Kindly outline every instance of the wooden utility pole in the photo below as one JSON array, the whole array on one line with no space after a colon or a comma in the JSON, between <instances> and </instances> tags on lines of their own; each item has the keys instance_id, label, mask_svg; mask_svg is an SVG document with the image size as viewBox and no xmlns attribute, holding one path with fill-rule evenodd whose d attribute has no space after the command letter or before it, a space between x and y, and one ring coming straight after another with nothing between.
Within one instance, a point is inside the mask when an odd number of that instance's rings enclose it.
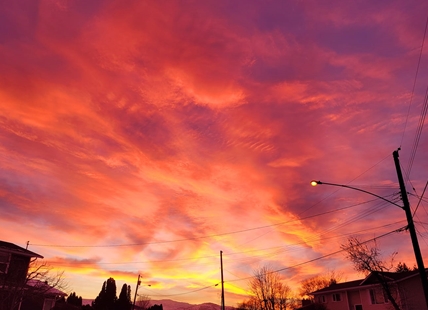
<instances>
[{"instance_id":1,"label":"wooden utility pole","mask_svg":"<svg viewBox=\"0 0 428 310\"><path fill-rule=\"evenodd\" d=\"M221 271L221 286L222 290L221 295L221 309L224 310L225 310L225 304L224 291L224 287L223 270L223 264L222 255L222 251L220 251L220 255Z\"/></svg>"},{"instance_id":2,"label":"wooden utility pole","mask_svg":"<svg viewBox=\"0 0 428 310\"><path fill-rule=\"evenodd\" d=\"M394 161L397 172L398 179L400 187L401 195L403 202L403 210L405 211L408 224L408 229L410 233L412 243L417 264L417 265L421 280L423 292L425 297L426 306L428 310L428 280L421 253L414 224L413 218L408 199L407 193L404 182L398 157L399 157L398 150L394 151L393 154Z\"/></svg>"},{"instance_id":3,"label":"wooden utility pole","mask_svg":"<svg viewBox=\"0 0 428 310\"><path fill-rule=\"evenodd\" d=\"M139 285L141 284L140 277L140 275L138 275L138 278L136 286L134 298L133 305L132 309L134 310L135 308L136 299Z\"/></svg>"}]
</instances>

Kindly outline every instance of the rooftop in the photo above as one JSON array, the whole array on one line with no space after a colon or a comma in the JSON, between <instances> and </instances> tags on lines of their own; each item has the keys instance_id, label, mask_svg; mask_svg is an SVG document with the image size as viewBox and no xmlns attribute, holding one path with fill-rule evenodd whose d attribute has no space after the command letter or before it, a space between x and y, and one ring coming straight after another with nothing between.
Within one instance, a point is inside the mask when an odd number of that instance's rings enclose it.
<instances>
[{"instance_id":1,"label":"rooftop","mask_svg":"<svg viewBox=\"0 0 428 310\"><path fill-rule=\"evenodd\" d=\"M357 289L363 286L367 286L379 283L378 279L375 272L371 272L366 278L347 282L340 283L336 283L322 289L316 291L311 294L317 294L327 292L331 292L354 288ZM420 274L417 269L412 271L398 272L378 272L384 279L395 282L400 281L407 278L415 276Z\"/></svg>"},{"instance_id":2,"label":"rooftop","mask_svg":"<svg viewBox=\"0 0 428 310\"><path fill-rule=\"evenodd\" d=\"M34 252L28 250L12 243L3 241L0 240L0 251L5 252L7 252L24 256L31 257L43 258L44 257Z\"/></svg>"}]
</instances>

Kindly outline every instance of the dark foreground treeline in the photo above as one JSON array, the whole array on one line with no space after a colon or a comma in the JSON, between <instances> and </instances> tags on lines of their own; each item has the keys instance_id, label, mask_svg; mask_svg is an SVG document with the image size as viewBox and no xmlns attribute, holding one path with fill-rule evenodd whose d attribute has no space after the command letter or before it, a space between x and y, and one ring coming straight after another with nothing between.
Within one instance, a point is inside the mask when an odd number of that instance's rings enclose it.
<instances>
[{"instance_id":1,"label":"dark foreground treeline","mask_svg":"<svg viewBox=\"0 0 428 310\"><path fill-rule=\"evenodd\" d=\"M118 298L116 294L116 281L112 278L108 278L103 284L100 292L91 305L82 305L82 297L77 296L75 292L71 293L67 298L63 298L57 301L54 308L52 310L133 310L133 303L131 300L131 287L125 283L122 287ZM149 299L139 297L136 302L134 310L163 310L163 306L159 305L149 306Z\"/></svg>"}]
</instances>

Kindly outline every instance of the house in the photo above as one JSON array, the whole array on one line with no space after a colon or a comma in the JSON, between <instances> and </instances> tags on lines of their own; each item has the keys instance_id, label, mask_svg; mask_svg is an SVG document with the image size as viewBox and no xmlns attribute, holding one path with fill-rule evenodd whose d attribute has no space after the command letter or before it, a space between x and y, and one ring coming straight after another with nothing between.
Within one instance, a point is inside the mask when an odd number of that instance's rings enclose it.
<instances>
[{"instance_id":1,"label":"house","mask_svg":"<svg viewBox=\"0 0 428 310\"><path fill-rule=\"evenodd\" d=\"M24 284L27 274L31 258L43 258L43 256L28 250L9 242L0 241L0 288L6 285L15 285Z\"/></svg>"},{"instance_id":2,"label":"house","mask_svg":"<svg viewBox=\"0 0 428 310\"><path fill-rule=\"evenodd\" d=\"M20 310L34 310L32 309L48 310L52 309L60 298L67 296L67 294L49 285L45 282L38 280L32 280L27 281L27 292L32 292L29 294L24 294L24 297L22 301Z\"/></svg>"},{"instance_id":3,"label":"house","mask_svg":"<svg viewBox=\"0 0 428 310\"><path fill-rule=\"evenodd\" d=\"M400 307L400 309L407 310L427 310L419 273L416 269L416 271L396 272L372 272L366 278L342 283L337 283L311 293L314 297L315 302L325 305L328 310L386 310L393 309L391 301L387 297L387 295L382 288L381 281L386 283L390 289L391 295Z\"/></svg>"},{"instance_id":4,"label":"house","mask_svg":"<svg viewBox=\"0 0 428 310\"><path fill-rule=\"evenodd\" d=\"M9 242L0 241L0 309L19 309L26 304L29 309L36 310L48 310L53 307L52 300L60 296L65 296L66 294L57 290L42 282L35 279L31 280L28 279L28 272L31 261L38 258L43 259L41 255ZM38 300L37 305L31 303L34 300Z\"/></svg>"}]
</instances>

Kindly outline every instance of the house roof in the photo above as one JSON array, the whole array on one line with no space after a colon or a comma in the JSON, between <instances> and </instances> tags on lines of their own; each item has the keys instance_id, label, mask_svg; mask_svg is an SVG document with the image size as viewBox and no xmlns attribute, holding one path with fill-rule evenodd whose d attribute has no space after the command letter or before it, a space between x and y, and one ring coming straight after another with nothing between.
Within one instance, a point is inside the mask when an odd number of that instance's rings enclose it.
<instances>
[{"instance_id":1,"label":"house roof","mask_svg":"<svg viewBox=\"0 0 428 310\"><path fill-rule=\"evenodd\" d=\"M44 257L34 252L30 251L12 243L3 241L0 240L0 251L16 254L24 256L31 257L43 258Z\"/></svg>"},{"instance_id":2,"label":"house roof","mask_svg":"<svg viewBox=\"0 0 428 310\"><path fill-rule=\"evenodd\" d=\"M361 279L347 282L333 284L325 288L316 291L311 293L313 295L329 292L333 292L337 291L353 289L358 289L364 286L370 286L379 283L376 276L375 272L371 272L365 279ZM413 271L399 272L377 272L382 276L389 281L398 282L411 277L419 275L418 269Z\"/></svg>"},{"instance_id":3,"label":"house roof","mask_svg":"<svg viewBox=\"0 0 428 310\"><path fill-rule=\"evenodd\" d=\"M39 280L32 279L32 280L27 281L27 285L40 291L45 296L67 296L68 294L58 289L51 286L47 283Z\"/></svg>"},{"instance_id":4,"label":"house roof","mask_svg":"<svg viewBox=\"0 0 428 310\"><path fill-rule=\"evenodd\" d=\"M336 283L332 284L329 286L311 293L312 294L316 294L321 293L334 291L346 289L359 286L360 284L364 279L358 279L360 280L348 281L350 282Z\"/></svg>"},{"instance_id":5,"label":"house roof","mask_svg":"<svg viewBox=\"0 0 428 310\"><path fill-rule=\"evenodd\" d=\"M368 275L362 282L361 285L366 284L374 284L379 282L377 278L376 273L383 277L384 278L388 281L399 281L406 278L419 274L419 270L412 270L414 271L396 272L373 272Z\"/></svg>"}]
</instances>

